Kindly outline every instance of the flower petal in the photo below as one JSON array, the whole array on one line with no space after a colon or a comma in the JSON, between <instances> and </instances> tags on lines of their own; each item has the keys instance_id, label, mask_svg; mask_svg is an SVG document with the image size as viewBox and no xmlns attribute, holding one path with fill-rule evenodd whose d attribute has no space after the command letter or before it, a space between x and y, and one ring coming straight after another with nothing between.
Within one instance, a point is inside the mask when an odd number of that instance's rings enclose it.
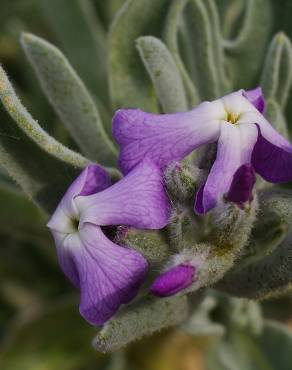
<instances>
[{"instance_id":1,"label":"flower petal","mask_svg":"<svg viewBox=\"0 0 292 370\"><path fill-rule=\"evenodd\" d=\"M137 295L138 291L146 276L148 268L148 264L144 257L137 251L118 246L107 239L99 227L94 225L86 224L79 232L79 236L73 235L68 235L64 242L63 247L70 252L70 256L74 262L79 279L79 285L81 293L80 302L80 313L88 322L94 325L102 325L113 316L120 306L129 302Z\"/></svg>"},{"instance_id":2,"label":"flower petal","mask_svg":"<svg viewBox=\"0 0 292 370\"><path fill-rule=\"evenodd\" d=\"M57 253L59 263L64 273L76 288L79 288L79 277L78 272L77 270L71 254L70 248L66 248L66 246L64 242L68 234L64 234L54 230L52 230L52 234L55 242ZM77 243L80 241L76 233L74 237L78 238Z\"/></svg>"},{"instance_id":3,"label":"flower petal","mask_svg":"<svg viewBox=\"0 0 292 370\"><path fill-rule=\"evenodd\" d=\"M196 198L195 207L196 212L200 214L205 213L215 206L220 197L227 193L230 187L234 173L241 164L241 154L240 131L238 127L229 123L221 122L221 131L218 143L216 159L212 167L206 182L199 191Z\"/></svg>"},{"instance_id":4,"label":"flower petal","mask_svg":"<svg viewBox=\"0 0 292 370\"><path fill-rule=\"evenodd\" d=\"M122 109L117 111L113 119L113 135L121 148L119 162L122 172L127 173L146 157L150 159L162 169L172 161L179 160L183 158L200 145L213 142L217 140L219 133L219 129L218 116L224 116L224 107L220 101L216 101L211 103L206 102L201 104L196 108L189 112L169 114L159 114L146 113L138 109Z\"/></svg>"},{"instance_id":5,"label":"flower petal","mask_svg":"<svg viewBox=\"0 0 292 370\"><path fill-rule=\"evenodd\" d=\"M265 180L270 182L275 183L287 182L292 180L292 146L287 147L285 146L279 146L275 143L268 140L262 135L262 128L258 126L259 133L258 134L258 139L254 148L252 155L252 163L254 167L256 172L260 174Z\"/></svg>"},{"instance_id":6,"label":"flower petal","mask_svg":"<svg viewBox=\"0 0 292 370\"><path fill-rule=\"evenodd\" d=\"M241 207L247 202L252 200L252 191L256 181L255 173L253 167L249 163L241 166L235 173L233 177L232 183L228 192L226 196L226 200L235 203Z\"/></svg>"},{"instance_id":7,"label":"flower petal","mask_svg":"<svg viewBox=\"0 0 292 370\"><path fill-rule=\"evenodd\" d=\"M247 98L249 101L249 102L253 104L257 110L262 114L265 108L265 101L261 86L251 90L249 90L243 91L243 96Z\"/></svg>"},{"instance_id":8,"label":"flower petal","mask_svg":"<svg viewBox=\"0 0 292 370\"><path fill-rule=\"evenodd\" d=\"M190 265L178 265L163 273L157 277L151 286L150 290L152 294L161 297L165 297L173 295L186 288L191 285L195 277L196 270L194 266Z\"/></svg>"},{"instance_id":9,"label":"flower petal","mask_svg":"<svg viewBox=\"0 0 292 370\"><path fill-rule=\"evenodd\" d=\"M277 146L287 151L292 151L292 147L288 140L278 133L266 119L262 114L259 114L256 110L248 112L244 116L244 120L246 121L244 122L258 124L256 125L260 127L261 134L265 139Z\"/></svg>"},{"instance_id":10,"label":"flower petal","mask_svg":"<svg viewBox=\"0 0 292 370\"><path fill-rule=\"evenodd\" d=\"M84 197L77 197L75 201L81 213L80 224L88 222L98 225L127 225L139 228L152 229L159 229L163 227L167 224L169 217L169 210L170 206L168 198L164 188L162 175L160 170L150 160L145 160L137 166L137 167L121 180L109 188L99 193Z\"/></svg>"},{"instance_id":11,"label":"flower petal","mask_svg":"<svg viewBox=\"0 0 292 370\"><path fill-rule=\"evenodd\" d=\"M74 199L79 195L89 195L101 191L110 186L111 183L110 178L106 171L101 167L95 164L91 164L86 167L70 186L61 201L48 223L47 225L49 228L57 231L66 233L75 232L76 230L72 229L71 219L78 219L79 213L75 205Z\"/></svg>"}]
</instances>

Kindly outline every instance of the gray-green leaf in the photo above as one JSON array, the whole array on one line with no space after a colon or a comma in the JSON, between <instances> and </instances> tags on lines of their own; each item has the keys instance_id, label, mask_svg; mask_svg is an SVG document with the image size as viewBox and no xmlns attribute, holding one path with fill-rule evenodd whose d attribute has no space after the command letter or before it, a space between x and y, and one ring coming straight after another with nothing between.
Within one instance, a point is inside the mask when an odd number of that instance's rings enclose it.
<instances>
[{"instance_id":1,"label":"gray-green leaf","mask_svg":"<svg viewBox=\"0 0 292 370\"><path fill-rule=\"evenodd\" d=\"M42 39L34 35L26 33L22 35L21 42L24 50L40 81L43 90L62 121L63 121L69 131L84 153L92 160L98 160L101 164L108 165L114 165L116 162L116 149L104 130L98 111L89 93L83 83L62 53L54 46Z\"/></svg>"},{"instance_id":2,"label":"gray-green leaf","mask_svg":"<svg viewBox=\"0 0 292 370\"><path fill-rule=\"evenodd\" d=\"M109 63L110 85L110 93L115 108L126 107L139 107L147 111L153 111L157 110L157 103L155 98L153 89L135 46L136 39L144 34L152 34L158 32L163 22L164 14L169 4L169 0L128 0L118 13L111 27L109 37Z\"/></svg>"},{"instance_id":3,"label":"gray-green leaf","mask_svg":"<svg viewBox=\"0 0 292 370\"><path fill-rule=\"evenodd\" d=\"M281 108L284 108L286 104L291 86L292 80L292 46L290 40L283 32L280 32L275 35L270 44L266 58L260 84L262 88L266 99L273 99L277 101Z\"/></svg>"},{"instance_id":4,"label":"gray-green leaf","mask_svg":"<svg viewBox=\"0 0 292 370\"><path fill-rule=\"evenodd\" d=\"M183 111L187 110L187 102L183 84L181 77L174 60L172 56L164 43L155 37L149 36L141 37L137 40L137 47L143 62L151 78L161 105L165 113Z\"/></svg>"}]
</instances>

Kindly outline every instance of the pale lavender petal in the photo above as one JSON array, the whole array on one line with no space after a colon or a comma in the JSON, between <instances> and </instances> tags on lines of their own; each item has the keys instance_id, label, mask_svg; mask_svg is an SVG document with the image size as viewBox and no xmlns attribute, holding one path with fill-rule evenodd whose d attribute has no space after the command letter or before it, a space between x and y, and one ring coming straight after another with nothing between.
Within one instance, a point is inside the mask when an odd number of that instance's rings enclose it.
<instances>
[{"instance_id":1,"label":"pale lavender petal","mask_svg":"<svg viewBox=\"0 0 292 370\"><path fill-rule=\"evenodd\" d=\"M70 256L75 265L79 280L79 286L81 295L80 300L80 313L88 322L94 325L102 325L113 316L120 306L129 302L137 295L138 291L146 276L148 269L148 264L144 257L137 251L118 246L107 239L99 227L93 225L87 224L79 231L79 235L68 235L64 241L63 246Z\"/></svg>"},{"instance_id":2,"label":"pale lavender petal","mask_svg":"<svg viewBox=\"0 0 292 370\"><path fill-rule=\"evenodd\" d=\"M64 234L54 230L51 230L55 242L57 253L58 259L60 266L67 277L72 283L76 288L79 288L79 277L78 272L76 268L74 260L72 258L72 254L70 248L66 248L64 241L68 235L69 234ZM77 233L76 236L77 238Z\"/></svg>"},{"instance_id":3,"label":"pale lavender petal","mask_svg":"<svg viewBox=\"0 0 292 370\"><path fill-rule=\"evenodd\" d=\"M160 170L150 160L145 160L121 180L109 188L99 193L90 196L82 197L77 197L75 201L81 213L80 223L89 222L98 225L118 225L122 224L147 229L159 229L163 227L168 223L170 207L169 200L164 188L162 175Z\"/></svg>"},{"instance_id":4,"label":"pale lavender petal","mask_svg":"<svg viewBox=\"0 0 292 370\"><path fill-rule=\"evenodd\" d=\"M122 109L117 111L113 119L113 134L117 142L120 146L120 152L119 163L123 173L127 173L146 157L151 159L158 167L163 168L172 161L179 160L183 158L196 148L204 144L213 142L218 139L219 131L218 117L225 115L224 108L220 101L216 101L211 103L205 102L200 105L192 111L182 113L166 114L158 114L146 113L138 109Z\"/></svg>"},{"instance_id":5,"label":"pale lavender petal","mask_svg":"<svg viewBox=\"0 0 292 370\"><path fill-rule=\"evenodd\" d=\"M284 146L277 146L277 144L269 141L262 135L262 131L261 127L258 127L259 132L258 139L253 151L252 158L252 163L254 167L256 172L260 174L265 180L274 183L278 183L287 182L292 180L292 155L291 144L287 151Z\"/></svg>"},{"instance_id":6,"label":"pale lavender petal","mask_svg":"<svg viewBox=\"0 0 292 370\"><path fill-rule=\"evenodd\" d=\"M243 91L243 96L245 96L255 107L260 113L264 113L263 112L265 108L265 101L261 86L251 90L247 90Z\"/></svg>"},{"instance_id":7,"label":"pale lavender petal","mask_svg":"<svg viewBox=\"0 0 292 370\"><path fill-rule=\"evenodd\" d=\"M288 140L285 138L275 130L262 114L260 114L254 110L249 112L244 115L245 121L249 123L253 123L260 127L260 131L261 129L261 134L264 138L272 143L277 146L289 152L292 152L292 147Z\"/></svg>"},{"instance_id":8,"label":"pale lavender petal","mask_svg":"<svg viewBox=\"0 0 292 370\"><path fill-rule=\"evenodd\" d=\"M238 127L240 131L240 140L241 154L240 152L241 160L241 164L250 163L253 150L254 147L257 141L258 134L258 130L255 124L239 124Z\"/></svg>"},{"instance_id":9,"label":"pale lavender petal","mask_svg":"<svg viewBox=\"0 0 292 370\"><path fill-rule=\"evenodd\" d=\"M241 163L241 153L240 132L239 128L232 124L223 122L221 125L221 131L217 149L217 157L212 167L206 182L199 191L196 198L195 207L196 212L200 214L205 213L212 208L216 206L218 200L229 190L234 174Z\"/></svg>"},{"instance_id":10,"label":"pale lavender petal","mask_svg":"<svg viewBox=\"0 0 292 370\"><path fill-rule=\"evenodd\" d=\"M106 171L98 165L94 164L90 164L80 174L69 187L47 225L49 228L57 231L69 233L75 231L72 228L72 219L78 220L79 216L79 213L75 205L74 199L80 195L89 195L103 190L110 186L111 183L110 178Z\"/></svg>"},{"instance_id":11,"label":"pale lavender petal","mask_svg":"<svg viewBox=\"0 0 292 370\"><path fill-rule=\"evenodd\" d=\"M191 285L195 277L196 270L194 266L185 264L181 264L170 269L158 276L152 284L150 289L151 293L157 296L161 297L165 297L173 295L186 288Z\"/></svg>"},{"instance_id":12,"label":"pale lavender petal","mask_svg":"<svg viewBox=\"0 0 292 370\"><path fill-rule=\"evenodd\" d=\"M240 207L243 207L246 202L250 202L253 198L252 191L256 181L255 173L253 167L249 164L244 164L236 171L233 177L232 183L228 192L226 196L226 200L235 203Z\"/></svg>"}]
</instances>

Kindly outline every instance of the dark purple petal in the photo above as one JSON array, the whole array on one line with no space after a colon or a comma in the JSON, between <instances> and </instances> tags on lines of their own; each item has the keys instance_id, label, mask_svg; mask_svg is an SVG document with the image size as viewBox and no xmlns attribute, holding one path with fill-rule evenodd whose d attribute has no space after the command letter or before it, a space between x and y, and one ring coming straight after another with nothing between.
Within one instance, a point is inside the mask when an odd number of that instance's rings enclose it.
<instances>
[{"instance_id":1,"label":"dark purple petal","mask_svg":"<svg viewBox=\"0 0 292 370\"><path fill-rule=\"evenodd\" d=\"M47 225L49 228L57 231L70 233L75 231L72 228L72 219L78 219L79 215L75 205L75 198L80 195L87 195L104 190L111 185L110 177L103 168L95 164L90 164L80 174L69 187Z\"/></svg>"},{"instance_id":2,"label":"dark purple petal","mask_svg":"<svg viewBox=\"0 0 292 370\"><path fill-rule=\"evenodd\" d=\"M137 251L118 246L107 239L99 227L93 225L87 224L76 234L68 235L59 246L62 257L60 261L62 269L72 282L79 287L81 295L80 300L80 313L88 322L94 325L102 325L113 316L120 306L129 302L136 296L141 285L144 281L148 270L148 264L144 257ZM72 272L74 269L74 272L72 280Z\"/></svg>"},{"instance_id":3,"label":"dark purple petal","mask_svg":"<svg viewBox=\"0 0 292 370\"><path fill-rule=\"evenodd\" d=\"M292 146L278 146L274 143L267 140L262 134L262 128L258 126L259 133L258 134L258 139L254 148L252 155L252 163L254 167L256 172L262 176L265 180L274 183L278 183L287 182L292 180Z\"/></svg>"},{"instance_id":4,"label":"dark purple petal","mask_svg":"<svg viewBox=\"0 0 292 370\"><path fill-rule=\"evenodd\" d=\"M218 137L219 131L218 115L224 116L224 110L221 102L216 101L211 103L206 102L200 105L195 109L191 111L183 113L165 114L157 115L159 114L146 113L138 109L122 109L117 111L113 119L113 134L117 142L120 146L120 152L119 163L123 173L127 173L131 170L146 157L151 159L158 167L163 168L172 161L179 160L183 158L200 145L216 141Z\"/></svg>"},{"instance_id":5,"label":"dark purple petal","mask_svg":"<svg viewBox=\"0 0 292 370\"><path fill-rule=\"evenodd\" d=\"M195 274L196 270L194 266L190 265L182 264L184 265L179 265L174 267L158 276L153 283L150 289L151 293L157 296L161 297L165 297L173 295L191 285L195 278Z\"/></svg>"},{"instance_id":6,"label":"dark purple petal","mask_svg":"<svg viewBox=\"0 0 292 370\"><path fill-rule=\"evenodd\" d=\"M241 163L241 151L240 132L239 128L232 124L223 122L221 125L221 134L218 143L216 159L212 167L206 182L198 191L195 203L195 211L199 214L205 213L216 206L217 202L229 189L235 172Z\"/></svg>"},{"instance_id":7,"label":"dark purple petal","mask_svg":"<svg viewBox=\"0 0 292 370\"><path fill-rule=\"evenodd\" d=\"M235 203L241 207L247 202L252 201L252 191L256 181L255 173L253 167L249 164L243 164L235 173L228 193L226 196L226 200Z\"/></svg>"},{"instance_id":8,"label":"dark purple petal","mask_svg":"<svg viewBox=\"0 0 292 370\"><path fill-rule=\"evenodd\" d=\"M75 201L81 213L81 223L89 222L98 225L106 226L107 225L120 225L122 224L138 228L153 229L159 229L164 227L168 223L170 208L169 200L164 188L162 175L160 170L150 160L145 160L137 166L137 167L121 180L109 188L99 193L89 196L76 198Z\"/></svg>"},{"instance_id":9,"label":"dark purple petal","mask_svg":"<svg viewBox=\"0 0 292 370\"><path fill-rule=\"evenodd\" d=\"M249 90L243 91L243 96L245 96L249 101L249 102L253 104L257 110L262 114L265 108L265 101L261 86L251 90Z\"/></svg>"}]
</instances>

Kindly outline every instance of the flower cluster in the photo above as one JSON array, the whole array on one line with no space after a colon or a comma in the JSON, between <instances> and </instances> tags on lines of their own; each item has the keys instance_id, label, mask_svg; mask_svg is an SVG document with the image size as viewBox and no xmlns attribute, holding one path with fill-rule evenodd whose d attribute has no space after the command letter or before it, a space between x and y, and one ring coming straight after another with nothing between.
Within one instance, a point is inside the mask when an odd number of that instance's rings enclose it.
<instances>
[{"instance_id":1,"label":"flower cluster","mask_svg":"<svg viewBox=\"0 0 292 370\"><path fill-rule=\"evenodd\" d=\"M108 231L109 226L125 225L140 229L162 229L168 224L172 205L165 190L164 177L165 169L174 162L181 161L196 149L204 145L216 144L216 152L210 170L202 180L195 194L194 212L199 215L204 214L223 202L232 202L242 209L252 201L256 174L273 183L292 181L292 146L287 140L274 130L263 114L265 104L261 88L248 91L241 90L211 102L204 102L189 112L169 114L158 114L146 113L138 109L119 109L113 119L113 135L120 147L119 165L125 177L111 186L109 177L103 168L94 164L89 165L72 184L64 196L48 224L54 238L60 264L65 274L80 291L80 311L86 320L95 325L101 325L111 318L121 305L133 300L146 278L148 270L148 262L142 254L132 248L115 244ZM199 258L190 258L182 261L178 259L155 279L149 290L151 294L162 297L172 295L188 287L196 279L199 267Z\"/></svg>"}]
</instances>

